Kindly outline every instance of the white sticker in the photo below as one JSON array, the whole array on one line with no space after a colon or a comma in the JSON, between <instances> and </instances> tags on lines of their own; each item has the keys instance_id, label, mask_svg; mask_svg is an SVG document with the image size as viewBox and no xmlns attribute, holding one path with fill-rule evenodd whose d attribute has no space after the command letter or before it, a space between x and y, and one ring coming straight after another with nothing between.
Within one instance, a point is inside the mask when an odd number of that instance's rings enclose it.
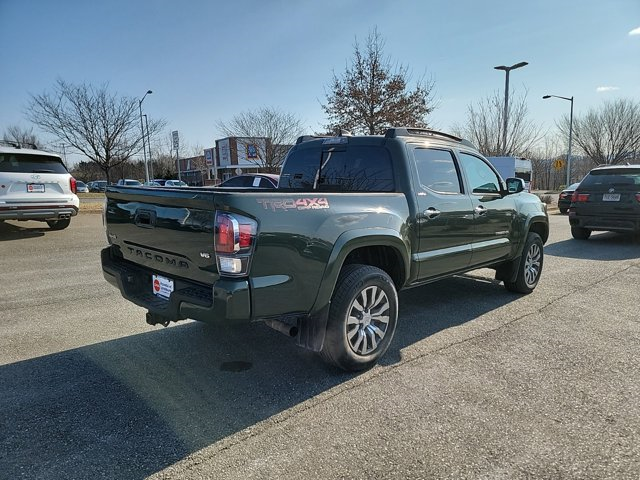
<instances>
[{"instance_id":1,"label":"white sticker","mask_svg":"<svg viewBox=\"0 0 640 480\"><path fill-rule=\"evenodd\" d=\"M174 284L173 280L157 275L152 275L152 283L153 293L158 296L168 299L170 295L174 289Z\"/></svg>"}]
</instances>

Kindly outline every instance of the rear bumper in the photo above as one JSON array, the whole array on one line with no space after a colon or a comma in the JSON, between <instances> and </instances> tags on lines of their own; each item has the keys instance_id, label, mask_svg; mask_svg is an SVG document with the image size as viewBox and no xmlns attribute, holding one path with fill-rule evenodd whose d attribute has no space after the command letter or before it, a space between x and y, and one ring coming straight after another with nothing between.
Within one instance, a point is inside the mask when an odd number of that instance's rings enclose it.
<instances>
[{"instance_id":1,"label":"rear bumper","mask_svg":"<svg viewBox=\"0 0 640 480\"><path fill-rule=\"evenodd\" d=\"M67 205L45 206L41 205L33 206L27 206L23 205L17 206L10 206L0 205L0 219L7 220L55 220L63 218L68 218L77 215L78 211L78 207L74 205Z\"/></svg>"},{"instance_id":2,"label":"rear bumper","mask_svg":"<svg viewBox=\"0 0 640 480\"><path fill-rule=\"evenodd\" d=\"M640 232L640 216L597 216L577 215L575 211L569 210L569 222L572 227L576 227L585 228L594 231L631 232Z\"/></svg>"},{"instance_id":3,"label":"rear bumper","mask_svg":"<svg viewBox=\"0 0 640 480\"><path fill-rule=\"evenodd\" d=\"M251 321L250 294L249 281L240 279L220 279L213 285L205 285L182 279L174 279L174 291L167 300L152 293L152 276L155 272L113 255L110 246L101 251L103 274L105 279L120 290L123 297L135 304L148 310L154 317L170 321L176 321L189 318L210 323L242 323Z\"/></svg>"}]
</instances>

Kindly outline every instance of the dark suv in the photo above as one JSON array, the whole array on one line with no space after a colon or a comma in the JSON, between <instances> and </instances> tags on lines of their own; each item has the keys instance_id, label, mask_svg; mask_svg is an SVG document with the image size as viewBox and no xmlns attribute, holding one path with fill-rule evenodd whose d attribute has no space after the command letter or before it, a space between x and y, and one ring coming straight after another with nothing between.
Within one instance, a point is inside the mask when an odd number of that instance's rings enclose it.
<instances>
[{"instance_id":1,"label":"dark suv","mask_svg":"<svg viewBox=\"0 0 640 480\"><path fill-rule=\"evenodd\" d=\"M582 181L572 196L572 201L569 211L569 219L573 238L584 240L588 239L592 231L633 232L639 235L640 231L640 165L617 165L594 168Z\"/></svg>"}]
</instances>

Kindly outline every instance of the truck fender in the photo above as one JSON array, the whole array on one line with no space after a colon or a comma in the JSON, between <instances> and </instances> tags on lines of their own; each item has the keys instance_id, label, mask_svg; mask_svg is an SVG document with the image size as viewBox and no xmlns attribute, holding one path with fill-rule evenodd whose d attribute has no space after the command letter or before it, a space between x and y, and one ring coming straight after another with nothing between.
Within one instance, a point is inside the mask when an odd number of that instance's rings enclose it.
<instances>
[{"instance_id":1,"label":"truck fender","mask_svg":"<svg viewBox=\"0 0 640 480\"><path fill-rule=\"evenodd\" d=\"M349 254L358 248L376 246L386 246L394 248L399 254L404 267L404 276L399 283L399 288L406 283L410 272L410 254L411 250L408 240L403 239L398 232L391 229L381 228L366 228L347 231L338 237L331 252L318 292L314 305L309 315L301 319L298 325L299 329L297 340L299 345L315 351L320 351L323 345L329 313L330 302L342 267Z\"/></svg>"},{"instance_id":2,"label":"truck fender","mask_svg":"<svg viewBox=\"0 0 640 480\"><path fill-rule=\"evenodd\" d=\"M512 260L500 264L496 269L496 273L495 278L502 281L515 282L521 258L526 241L528 233L532 231L540 235L544 244L548 240L549 230L547 220L544 216L537 215L535 216L529 216L526 220L523 231L525 232L517 246L516 255Z\"/></svg>"}]
</instances>

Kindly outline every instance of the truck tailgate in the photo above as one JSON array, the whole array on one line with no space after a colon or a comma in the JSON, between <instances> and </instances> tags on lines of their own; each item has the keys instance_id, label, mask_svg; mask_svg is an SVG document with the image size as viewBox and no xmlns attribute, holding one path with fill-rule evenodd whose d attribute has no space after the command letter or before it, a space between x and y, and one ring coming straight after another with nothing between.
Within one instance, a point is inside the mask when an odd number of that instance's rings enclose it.
<instances>
[{"instance_id":1,"label":"truck tailgate","mask_svg":"<svg viewBox=\"0 0 640 480\"><path fill-rule=\"evenodd\" d=\"M219 277L216 265L214 250L214 228L215 212L213 191L202 189L115 187L108 187L105 214L107 236L110 244L117 246L122 257L162 275L172 278L184 277L205 284L212 285Z\"/></svg>"}]
</instances>

